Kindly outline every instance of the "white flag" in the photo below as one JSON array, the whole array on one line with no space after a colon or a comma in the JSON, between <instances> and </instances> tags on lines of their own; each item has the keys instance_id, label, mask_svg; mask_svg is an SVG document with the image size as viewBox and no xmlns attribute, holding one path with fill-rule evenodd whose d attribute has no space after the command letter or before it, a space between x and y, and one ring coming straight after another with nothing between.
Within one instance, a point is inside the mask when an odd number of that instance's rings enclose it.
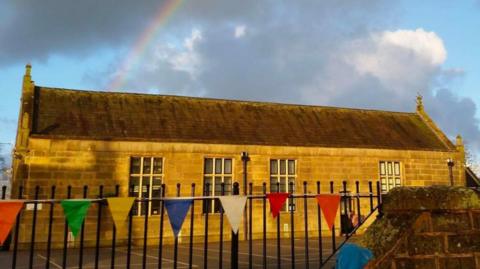
<instances>
[{"instance_id":1,"label":"white flag","mask_svg":"<svg viewBox=\"0 0 480 269\"><path fill-rule=\"evenodd\" d=\"M234 196L219 196L223 208L229 222L234 233L238 233L239 228L242 218L243 212L246 204L247 196L240 196L236 195Z\"/></svg>"}]
</instances>

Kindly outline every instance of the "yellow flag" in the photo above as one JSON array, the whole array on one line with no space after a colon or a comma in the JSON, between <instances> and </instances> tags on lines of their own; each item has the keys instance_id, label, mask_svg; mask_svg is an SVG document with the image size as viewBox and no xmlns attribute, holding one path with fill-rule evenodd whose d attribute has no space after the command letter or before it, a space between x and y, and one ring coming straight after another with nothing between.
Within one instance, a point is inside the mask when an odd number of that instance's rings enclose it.
<instances>
[{"instance_id":1,"label":"yellow flag","mask_svg":"<svg viewBox=\"0 0 480 269\"><path fill-rule=\"evenodd\" d=\"M135 198L133 197L114 197L112 198L107 198L108 203L110 210L116 229L119 230L123 229L125 227L128 217L130 211L133 205Z\"/></svg>"}]
</instances>

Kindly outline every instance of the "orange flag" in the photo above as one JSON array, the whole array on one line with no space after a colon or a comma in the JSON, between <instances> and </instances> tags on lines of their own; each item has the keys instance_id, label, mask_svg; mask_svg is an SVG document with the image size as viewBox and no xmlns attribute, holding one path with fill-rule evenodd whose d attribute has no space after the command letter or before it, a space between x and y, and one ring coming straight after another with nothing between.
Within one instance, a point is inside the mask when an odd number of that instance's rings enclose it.
<instances>
[{"instance_id":1,"label":"orange flag","mask_svg":"<svg viewBox=\"0 0 480 269\"><path fill-rule=\"evenodd\" d=\"M339 205L340 201L340 195L330 194L321 194L316 196L317 201L321 209L328 226L329 229L331 230L334 224Z\"/></svg>"},{"instance_id":2,"label":"orange flag","mask_svg":"<svg viewBox=\"0 0 480 269\"><path fill-rule=\"evenodd\" d=\"M23 207L24 202L19 200L9 200L7 201L1 201L0 204L0 245L4 245L3 244L9 234L18 214Z\"/></svg>"}]
</instances>

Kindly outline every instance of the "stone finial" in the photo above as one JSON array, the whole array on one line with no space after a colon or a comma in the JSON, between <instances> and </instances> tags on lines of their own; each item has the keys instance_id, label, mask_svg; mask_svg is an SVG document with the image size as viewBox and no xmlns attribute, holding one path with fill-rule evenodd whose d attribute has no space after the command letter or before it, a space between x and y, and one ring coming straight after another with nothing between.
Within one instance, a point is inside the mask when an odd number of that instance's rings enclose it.
<instances>
[{"instance_id":1,"label":"stone finial","mask_svg":"<svg viewBox=\"0 0 480 269\"><path fill-rule=\"evenodd\" d=\"M416 99L416 105L417 105L416 107L417 111L423 111L424 109L423 100L423 96L419 93L418 92Z\"/></svg>"},{"instance_id":2,"label":"stone finial","mask_svg":"<svg viewBox=\"0 0 480 269\"><path fill-rule=\"evenodd\" d=\"M24 88L32 82L31 79L31 65L29 62L25 67L25 73L23 79L24 84Z\"/></svg>"},{"instance_id":3,"label":"stone finial","mask_svg":"<svg viewBox=\"0 0 480 269\"><path fill-rule=\"evenodd\" d=\"M457 135L456 138L456 145L459 146L463 146L463 139L461 135Z\"/></svg>"},{"instance_id":4,"label":"stone finial","mask_svg":"<svg viewBox=\"0 0 480 269\"><path fill-rule=\"evenodd\" d=\"M31 65L32 64L28 63L25 68L26 68L25 75L26 76L30 76L31 74Z\"/></svg>"}]
</instances>

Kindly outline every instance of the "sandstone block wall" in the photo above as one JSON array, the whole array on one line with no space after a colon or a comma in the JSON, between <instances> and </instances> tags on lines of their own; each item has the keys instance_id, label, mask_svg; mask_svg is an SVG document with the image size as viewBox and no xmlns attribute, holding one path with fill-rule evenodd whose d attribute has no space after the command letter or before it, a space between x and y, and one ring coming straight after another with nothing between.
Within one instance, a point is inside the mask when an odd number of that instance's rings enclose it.
<instances>
[{"instance_id":1,"label":"sandstone block wall","mask_svg":"<svg viewBox=\"0 0 480 269\"><path fill-rule=\"evenodd\" d=\"M379 180L379 161L397 161L401 163L403 186L424 186L449 184L449 172L445 159L452 158L459 161L462 157L459 152L443 152L371 149L288 147L228 145L147 142L90 141L81 140L57 140L30 138L28 155L22 161L14 183L15 188L21 185L25 186L24 198L33 198L35 185L41 187L39 198L49 198L51 185L56 185L57 191L56 198L66 198L66 186L72 186L72 198L81 198L84 184L89 186L88 198L97 198L100 184L105 186L104 194L111 196L115 190L115 184L120 186L120 196L128 196L130 156L147 156L162 157L164 161L164 182L166 186L166 196L176 196L176 183L181 183L181 196L191 195L191 184L196 183L196 195L201 195L203 188L203 171L204 159L208 157L233 158L233 181L240 182L240 190L243 190L243 177L241 152L248 152L251 160L248 165L248 180L253 183L253 194L262 194L262 183L267 181L267 193L269 189L269 167L270 159L293 159L297 161L296 187L297 193L303 193L303 181L307 181L307 193L316 193L316 180L321 181L321 193L330 192L329 181L334 181L334 191L338 193L342 188L342 181L348 181L348 191L355 192L355 181L360 181L360 192L368 192L368 181ZM262 201L255 201L253 208L254 238L260 238L262 233ZM308 206L308 223L312 236L318 235L317 208L314 199L309 199ZM20 242L29 242L31 227L31 211L25 211L22 217L23 221L20 232ZM44 205L38 216L40 223L37 229L39 233L37 242L46 242L45 232L48 215L48 206ZM63 242L63 216L59 206L55 206L55 242ZM204 230L201 204L197 202L195 208L195 235L201 238ZM155 244L158 239L159 216L152 216L149 221L149 241ZM300 237L303 233L303 202L298 200L295 215L295 230L299 232ZM108 245L112 225L108 211L105 207L103 215L106 221L102 225L102 237ZM135 242L143 238L143 217L134 217L133 236ZM219 214L212 214L210 223L212 240L218 237ZM86 221L87 230L95 229L97 206L93 205ZM283 236L289 236L290 215L283 212L280 217ZM455 184L464 184L464 175L462 166L458 165L454 167ZM271 217L267 216L267 230L274 234L276 223ZM186 240L189 229L189 215L182 230L182 240ZM367 215L369 208L368 200L361 203L362 215ZM165 237L171 236L170 225L165 218ZM226 239L230 237L229 223L225 220L224 230ZM86 235L86 245L94 241L93 235ZM323 221L324 233L329 233ZM120 241L127 236L118 235ZM245 229L241 228L241 239Z\"/></svg>"}]
</instances>

